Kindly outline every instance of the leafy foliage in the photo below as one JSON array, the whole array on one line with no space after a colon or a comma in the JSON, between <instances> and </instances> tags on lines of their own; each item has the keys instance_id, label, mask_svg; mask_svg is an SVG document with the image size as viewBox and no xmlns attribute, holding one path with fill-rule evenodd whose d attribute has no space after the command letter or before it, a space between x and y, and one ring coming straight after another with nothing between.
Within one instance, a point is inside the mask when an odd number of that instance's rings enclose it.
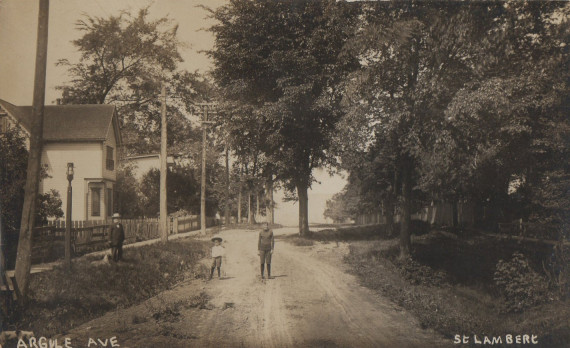
<instances>
[{"instance_id":1,"label":"leafy foliage","mask_svg":"<svg viewBox=\"0 0 570 348\"><path fill-rule=\"evenodd\" d=\"M77 104L116 104L121 119L124 144L128 154L137 153L148 153L159 149L160 129L161 101L159 97L162 83L166 84L169 95L175 94L176 98L167 100L169 147L176 152L187 150L188 139L198 139L186 116L192 112L192 102L200 100L212 90L208 82L197 73L178 70L178 65L182 60L178 48L185 46L177 38L177 26L168 18L149 20L149 8L143 8L133 15L128 11L123 11L118 15L112 15L107 18L87 16L76 22L76 28L84 34L72 43L81 54L78 62L73 63L66 59L59 60L57 64L67 68L72 81L58 87L62 92L62 102Z\"/></svg>"},{"instance_id":2,"label":"leafy foliage","mask_svg":"<svg viewBox=\"0 0 570 348\"><path fill-rule=\"evenodd\" d=\"M24 191L27 169L28 152L25 145L25 140L18 128L14 127L5 132L0 134L0 219L3 241L7 246L6 254L8 267L13 267L12 263L15 259L24 198ZM52 190L43 194L39 194L37 198L36 223L41 224L46 222L48 218L60 218L64 215L61 208L62 204L59 192ZM41 179L46 177L45 171L41 171Z\"/></svg>"},{"instance_id":3,"label":"leafy foliage","mask_svg":"<svg viewBox=\"0 0 570 348\"><path fill-rule=\"evenodd\" d=\"M168 171L167 180L168 212L173 213L177 211L184 210L198 215L200 211L200 180L199 176L195 174L193 169L175 166ZM157 216L159 209L159 201L160 173L159 169L153 169L144 175L140 184L141 188L139 197L143 215L152 217ZM213 216L218 209L218 203L209 190L213 187L212 176L207 179L207 188L206 197L209 198L206 205L207 209L207 216Z\"/></svg>"},{"instance_id":4,"label":"leafy foliage","mask_svg":"<svg viewBox=\"0 0 570 348\"><path fill-rule=\"evenodd\" d=\"M360 64L344 81L346 116L338 130L338 150L346 169L355 173L362 185L361 192L378 195L375 201L389 207L399 203L402 218L401 231L401 245L402 257L410 253L410 237L409 223L413 200L419 198L413 191L421 183L422 159L428 157L433 151L433 143L438 140L443 112L447 104L457 90L473 75L471 71L471 58L475 44L481 36L481 9L449 3L379 3L362 4L362 25L345 47L347 54L357 57ZM444 183L437 188L445 190L449 187ZM351 144L343 144L346 138Z\"/></svg>"},{"instance_id":5,"label":"leafy foliage","mask_svg":"<svg viewBox=\"0 0 570 348\"><path fill-rule=\"evenodd\" d=\"M340 101L340 95L335 88L343 67L352 61L340 59L341 48L347 37L345 30L353 18L350 6L332 1L260 2L238 0L211 12L218 23L210 29L216 37L216 47L210 53L215 65L214 76L221 88L223 97L252 110L248 113L241 112L236 115L259 126L252 128L250 122L243 123L250 131L233 133L237 136L232 147L235 151L250 140L255 142L255 150L262 152L272 166L271 170L290 192L297 191L300 209L300 232L308 232L307 191L313 179L312 170L333 161L328 150L335 123L340 117L339 109L334 106ZM232 122L233 127L241 127L238 123Z\"/></svg>"},{"instance_id":6,"label":"leafy foliage","mask_svg":"<svg viewBox=\"0 0 570 348\"><path fill-rule=\"evenodd\" d=\"M58 191L52 188L49 192L43 194L39 194L38 198L39 202L37 216L37 224L44 224L48 222L48 217L58 219L63 217L64 213L62 209L62 202L61 197Z\"/></svg>"},{"instance_id":7,"label":"leafy foliage","mask_svg":"<svg viewBox=\"0 0 570 348\"><path fill-rule=\"evenodd\" d=\"M360 64L343 82L345 93L343 105L347 113L339 123L333 149L341 157L343 167L350 173L352 189L360 193L363 200L375 206L392 202L398 204L401 212L410 212L413 201L432 200L456 201L468 199L499 211L499 217L507 221L516 218L563 221L568 215L562 196L568 189L568 116L568 64L566 44L569 32L567 5L552 2L462 3L377 3L362 4L361 26L345 47L346 54L358 56ZM405 188L411 191L411 197L407 197Z\"/></svg>"},{"instance_id":8,"label":"leafy foliage","mask_svg":"<svg viewBox=\"0 0 570 348\"><path fill-rule=\"evenodd\" d=\"M509 311L522 311L537 304L547 301L547 291L548 289L546 280L539 274L531 268L528 261L524 255L519 252L515 252L509 261L500 260L497 265L494 275L494 279L497 286L501 289L505 296L506 308Z\"/></svg>"},{"instance_id":9,"label":"leafy foliage","mask_svg":"<svg viewBox=\"0 0 570 348\"><path fill-rule=\"evenodd\" d=\"M21 217L21 209L22 209L27 166L28 152L25 146L24 138L17 128L12 128L6 132L0 135L0 174L1 221L5 230L9 233L18 233ZM48 218L63 218L62 203L59 192L53 189L43 194L39 194L38 198L38 207L36 215L36 223L46 223ZM45 178L47 174L42 170L41 179Z\"/></svg>"},{"instance_id":10,"label":"leafy foliage","mask_svg":"<svg viewBox=\"0 0 570 348\"><path fill-rule=\"evenodd\" d=\"M0 209L2 224L2 228L9 233L16 233L19 229L21 218L21 211L23 204L24 190L26 175L28 153L26 149L23 136L15 127L0 135Z\"/></svg>"},{"instance_id":11,"label":"leafy foliage","mask_svg":"<svg viewBox=\"0 0 570 348\"><path fill-rule=\"evenodd\" d=\"M141 199L141 188L134 175L132 166L121 164L117 171L116 193L118 198L116 202L116 206L114 210L121 214L124 217L135 217L144 216Z\"/></svg>"},{"instance_id":12,"label":"leafy foliage","mask_svg":"<svg viewBox=\"0 0 570 348\"><path fill-rule=\"evenodd\" d=\"M83 103L98 104L119 100L125 96L124 92L138 90L161 81L162 70L174 71L177 63L183 61L178 51L179 42L176 37L177 26L163 30L169 21L165 18L154 21L148 21L148 8L140 10L135 17L124 11L119 15L106 18L86 16L76 23L76 28L84 33L82 37L72 42L81 53L80 63L72 64L66 59L59 60L58 64L69 68L69 72L74 78L70 85L58 87L62 90L65 102L79 104Z\"/></svg>"}]
</instances>

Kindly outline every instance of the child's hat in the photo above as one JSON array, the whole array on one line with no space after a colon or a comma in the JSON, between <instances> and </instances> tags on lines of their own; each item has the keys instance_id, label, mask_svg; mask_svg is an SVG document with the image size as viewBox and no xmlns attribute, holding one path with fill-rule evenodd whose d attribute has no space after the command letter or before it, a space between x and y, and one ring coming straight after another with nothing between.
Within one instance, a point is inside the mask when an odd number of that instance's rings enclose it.
<instances>
[{"instance_id":1,"label":"child's hat","mask_svg":"<svg viewBox=\"0 0 570 348\"><path fill-rule=\"evenodd\" d=\"M217 241L222 242L222 238L220 237L215 237L210 240L213 242Z\"/></svg>"}]
</instances>

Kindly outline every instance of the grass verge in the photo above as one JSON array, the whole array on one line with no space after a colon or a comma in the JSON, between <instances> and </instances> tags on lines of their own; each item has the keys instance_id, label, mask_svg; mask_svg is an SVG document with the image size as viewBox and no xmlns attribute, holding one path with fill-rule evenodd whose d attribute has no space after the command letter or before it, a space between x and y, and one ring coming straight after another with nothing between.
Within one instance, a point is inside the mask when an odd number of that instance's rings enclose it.
<instances>
[{"instance_id":1,"label":"grass verge","mask_svg":"<svg viewBox=\"0 0 570 348\"><path fill-rule=\"evenodd\" d=\"M304 238L290 236L283 238L295 245L311 245L316 241L326 242L335 241L348 242L350 253L345 259L364 286L375 290L415 315L419 320L422 327L435 329L453 342L454 335L469 335L473 344L473 335L491 337L522 334L538 335L540 347L567 347L570 341L570 301L554 297L545 299L543 303L515 313L505 311L505 302L492 277L499 259L509 259L514 251L522 251L527 254L535 269L540 269L540 261L550 251L530 244L526 245L510 241L501 241L481 235L460 238L450 233L436 231L413 238L413 260L403 261L398 260L398 238L388 236L380 225L314 232Z\"/></svg>"},{"instance_id":2,"label":"grass verge","mask_svg":"<svg viewBox=\"0 0 570 348\"><path fill-rule=\"evenodd\" d=\"M157 244L124 250L124 261L117 263L102 263L91 257L85 257L74 262L72 270L68 273L63 267L57 267L53 271L33 274L30 281L30 299L24 308L19 308L9 320L8 326L23 330L32 330L37 337L43 336L48 337L58 334L64 334L70 329L119 307L128 307L141 302L171 287L186 277L198 278L203 276L198 261L208 255L211 243L189 239L163 244Z\"/></svg>"}]
</instances>

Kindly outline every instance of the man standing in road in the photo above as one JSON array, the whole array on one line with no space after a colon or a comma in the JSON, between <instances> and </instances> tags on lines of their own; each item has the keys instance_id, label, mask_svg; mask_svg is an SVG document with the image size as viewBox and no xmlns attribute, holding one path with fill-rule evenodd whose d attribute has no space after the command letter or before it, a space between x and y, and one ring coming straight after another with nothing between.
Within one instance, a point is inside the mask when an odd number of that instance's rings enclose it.
<instances>
[{"instance_id":1,"label":"man standing in road","mask_svg":"<svg viewBox=\"0 0 570 348\"><path fill-rule=\"evenodd\" d=\"M117 212L112 217L113 222L110 230L109 239L112 251L112 257L115 262L122 260L122 248L125 237L124 230L122 224L119 222L120 216Z\"/></svg>"},{"instance_id":2,"label":"man standing in road","mask_svg":"<svg viewBox=\"0 0 570 348\"><path fill-rule=\"evenodd\" d=\"M260 262L261 278L265 280L264 273L264 267L267 263L267 269L268 279L272 278L271 277L271 259L274 248L274 238L273 231L269 229L268 223L266 222L263 227L259 234L258 245L258 254L260 257Z\"/></svg>"}]
</instances>

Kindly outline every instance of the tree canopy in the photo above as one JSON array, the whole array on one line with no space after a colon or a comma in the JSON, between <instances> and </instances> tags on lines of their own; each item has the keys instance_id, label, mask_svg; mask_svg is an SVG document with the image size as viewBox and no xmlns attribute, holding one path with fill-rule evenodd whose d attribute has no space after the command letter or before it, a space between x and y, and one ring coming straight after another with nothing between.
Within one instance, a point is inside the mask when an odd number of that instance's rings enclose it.
<instances>
[{"instance_id":1,"label":"tree canopy","mask_svg":"<svg viewBox=\"0 0 570 348\"><path fill-rule=\"evenodd\" d=\"M344 66L352 62L339 56L347 36L345 30L353 18L350 6L332 1L261 2L237 0L212 12L212 16L219 22L210 29L215 35L215 47L210 53L215 65L213 74L222 91L223 98L245 106L251 111L238 115L255 123L253 129L243 125L256 135L243 132L234 143L242 143L255 137L263 140L256 149L261 151L272 166L274 173L288 191L296 192L299 203L299 224L301 233L308 233L307 190L313 181L312 169L334 162L328 151L335 124L341 114L335 106L341 99L335 88Z\"/></svg>"},{"instance_id":2,"label":"tree canopy","mask_svg":"<svg viewBox=\"0 0 570 348\"><path fill-rule=\"evenodd\" d=\"M188 140L198 138L187 118L192 111L193 102L202 100L209 92L211 88L206 80L198 74L181 70L177 67L182 61L179 49L185 46L177 37L177 27L168 17L150 21L148 8L143 8L135 14L125 11L107 18L86 16L76 22L76 29L83 33L80 38L71 42L80 54L79 62L71 62L67 59L60 59L57 64L66 67L71 80L57 88L62 92L61 103L88 104L115 104L118 108L118 113L121 119L124 143L127 153L144 153L157 151L159 145L161 105L160 94L161 84L166 84L169 96L167 102L169 146L173 151L187 150Z\"/></svg>"},{"instance_id":3,"label":"tree canopy","mask_svg":"<svg viewBox=\"0 0 570 348\"><path fill-rule=\"evenodd\" d=\"M346 46L347 51L358 58L360 64L345 81L345 116L338 124L335 150L341 157L344 168L356 177L361 192L387 198L394 192L402 215L401 245L402 255L408 254L409 238L407 217L411 214L414 200L444 200L453 201L468 199L501 207L504 219L509 217L508 191L517 180L521 184L517 192L527 196L527 205L532 194L523 190L544 179L548 171L561 167L550 160L565 158L567 145L562 134L568 135L568 121L563 110L567 110L567 60L564 43L568 36L567 7L560 3L517 2L495 3L398 3L378 2L363 4L360 28Z\"/></svg>"}]
</instances>

